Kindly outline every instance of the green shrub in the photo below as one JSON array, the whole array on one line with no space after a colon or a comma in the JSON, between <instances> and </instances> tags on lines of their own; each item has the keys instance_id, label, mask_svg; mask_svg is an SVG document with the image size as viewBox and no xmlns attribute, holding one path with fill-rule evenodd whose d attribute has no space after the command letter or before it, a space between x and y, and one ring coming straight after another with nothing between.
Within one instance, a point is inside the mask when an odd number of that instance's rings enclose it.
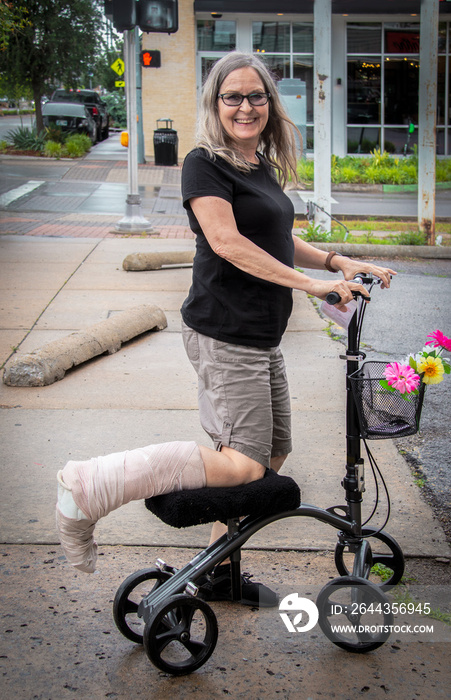
<instances>
[{"instance_id":1,"label":"green shrub","mask_svg":"<svg viewBox=\"0 0 451 700\"><path fill-rule=\"evenodd\" d=\"M66 134L62 131L60 127L54 126L49 126L46 131L46 140L62 144L66 138Z\"/></svg>"},{"instance_id":2,"label":"green shrub","mask_svg":"<svg viewBox=\"0 0 451 700\"><path fill-rule=\"evenodd\" d=\"M6 134L7 138L17 150L32 150L41 152L44 148L46 136L45 132L38 133L34 128L20 126L13 130L11 130Z\"/></svg>"},{"instance_id":3,"label":"green shrub","mask_svg":"<svg viewBox=\"0 0 451 700\"><path fill-rule=\"evenodd\" d=\"M3 140L1 141L0 142L0 152L4 152L7 150L8 146L9 145L7 141Z\"/></svg>"},{"instance_id":4,"label":"green shrub","mask_svg":"<svg viewBox=\"0 0 451 700\"><path fill-rule=\"evenodd\" d=\"M426 245L426 240L425 236L422 231L417 230L415 231L409 230L404 232L403 232L396 236L395 243L401 245L417 246L418 245Z\"/></svg>"},{"instance_id":5,"label":"green shrub","mask_svg":"<svg viewBox=\"0 0 451 700\"><path fill-rule=\"evenodd\" d=\"M341 176L341 181L347 183L358 183L361 179L361 175L357 167L349 165L345 165L342 169Z\"/></svg>"},{"instance_id":6,"label":"green shrub","mask_svg":"<svg viewBox=\"0 0 451 700\"><path fill-rule=\"evenodd\" d=\"M437 160L436 169L436 180L439 182L451 182L451 158L444 160Z\"/></svg>"},{"instance_id":7,"label":"green shrub","mask_svg":"<svg viewBox=\"0 0 451 700\"><path fill-rule=\"evenodd\" d=\"M330 242L331 238L331 231L326 232L322 230L320 225L315 226L313 222L309 222L307 227L301 235L302 239L308 242Z\"/></svg>"},{"instance_id":8,"label":"green shrub","mask_svg":"<svg viewBox=\"0 0 451 700\"><path fill-rule=\"evenodd\" d=\"M102 97L102 100L106 103L110 117L110 124L122 128L126 128L127 124L126 103L125 97L122 93L114 92L113 93L107 94Z\"/></svg>"},{"instance_id":9,"label":"green shrub","mask_svg":"<svg viewBox=\"0 0 451 700\"><path fill-rule=\"evenodd\" d=\"M44 156L49 157L61 158L63 154L63 146L61 143L54 141L50 140L46 142L44 150Z\"/></svg>"},{"instance_id":10,"label":"green shrub","mask_svg":"<svg viewBox=\"0 0 451 700\"><path fill-rule=\"evenodd\" d=\"M304 158L298 161L297 171L299 180L305 183L312 183L314 178L314 164L313 160L308 160Z\"/></svg>"},{"instance_id":11,"label":"green shrub","mask_svg":"<svg viewBox=\"0 0 451 700\"><path fill-rule=\"evenodd\" d=\"M73 158L82 156L89 151L92 145L90 138L84 134L73 134L66 139L64 146L63 153L68 156Z\"/></svg>"}]
</instances>

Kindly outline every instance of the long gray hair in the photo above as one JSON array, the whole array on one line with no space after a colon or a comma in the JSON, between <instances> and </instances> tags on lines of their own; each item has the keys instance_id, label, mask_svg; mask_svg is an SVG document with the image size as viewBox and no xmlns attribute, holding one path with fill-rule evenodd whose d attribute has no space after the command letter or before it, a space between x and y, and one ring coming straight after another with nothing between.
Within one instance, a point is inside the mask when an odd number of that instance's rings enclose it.
<instances>
[{"instance_id":1,"label":"long gray hair","mask_svg":"<svg viewBox=\"0 0 451 700\"><path fill-rule=\"evenodd\" d=\"M241 153L234 148L233 142L224 129L220 121L217 105L218 96L222 84L228 75L235 70L248 67L253 68L258 74L264 86L264 91L270 93L268 122L260 137L259 149L268 162L278 171L282 188L290 178L297 182L296 165L297 161L295 131L300 135L297 128L287 115L280 100L275 80L263 62L256 55L237 52L231 52L217 61L213 66L203 86L196 142L198 147L205 148L212 158L219 155L240 171L250 172L252 166Z\"/></svg>"}]
</instances>

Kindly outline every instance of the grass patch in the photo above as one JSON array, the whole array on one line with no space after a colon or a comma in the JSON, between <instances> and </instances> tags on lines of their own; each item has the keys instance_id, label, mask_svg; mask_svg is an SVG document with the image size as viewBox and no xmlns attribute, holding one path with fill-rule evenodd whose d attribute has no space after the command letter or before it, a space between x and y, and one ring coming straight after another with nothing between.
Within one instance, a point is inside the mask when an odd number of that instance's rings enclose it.
<instances>
[{"instance_id":1,"label":"grass patch","mask_svg":"<svg viewBox=\"0 0 451 700\"><path fill-rule=\"evenodd\" d=\"M382 154L380 150L374 149L370 155L364 156L350 156L340 157L332 154L331 161L331 181L335 184L345 183L352 184L370 184L413 185L418 183L418 158L416 150L412 156L405 157L392 155L386 151ZM305 159L301 159L298 163L297 171L299 180L304 186L309 187L313 185L314 177L314 161ZM436 160L436 182L451 182L451 158Z\"/></svg>"},{"instance_id":2,"label":"grass patch","mask_svg":"<svg viewBox=\"0 0 451 700\"><path fill-rule=\"evenodd\" d=\"M349 235L345 238L345 231L343 227L333 222L331 231L324 232L312 222L307 222L305 218L297 216L294 222L294 227L303 239L309 242L331 242L361 243L391 245L426 245L424 234L418 229L414 221L402 221L394 219L384 220L376 220L370 217L364 220L360 219L344 218L340 219L349 231ZM451 222L436 222L436 235L443 235L442 245L451 245Z\"/></svg>"}]
</instances>

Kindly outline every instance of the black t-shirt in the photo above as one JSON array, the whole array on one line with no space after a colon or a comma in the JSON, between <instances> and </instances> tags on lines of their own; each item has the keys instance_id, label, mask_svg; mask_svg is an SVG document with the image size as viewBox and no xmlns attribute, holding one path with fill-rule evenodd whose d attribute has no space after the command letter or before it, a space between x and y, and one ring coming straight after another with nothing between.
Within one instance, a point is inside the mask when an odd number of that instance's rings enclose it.
<instances>
[{"instance_id":1,"label":"black t-shirt","mask_svg":"<svg viewBox=\"0 0 451 700\"><path fill-rule=\"evenodd\" d=\"M292 310L292 289L265 281L242 271L213 252L189 204L191 198L202 196L217 196L231 203L239 232L275 258L291 268L294 264L294 246L292 236L294 209L291 201L283 192L277 181L273 170L261 156L259 165L249 173L240 172L219 156L213 161L204 149L195 149L188 154L184 162L182 174L182 194L191 229L196 235L196 251L193 267L193 281L189 294L182 307L182 317L187 325L202 334L229 343L265 348L277 346L280 342Z\"/></svg>"}]
</instances>

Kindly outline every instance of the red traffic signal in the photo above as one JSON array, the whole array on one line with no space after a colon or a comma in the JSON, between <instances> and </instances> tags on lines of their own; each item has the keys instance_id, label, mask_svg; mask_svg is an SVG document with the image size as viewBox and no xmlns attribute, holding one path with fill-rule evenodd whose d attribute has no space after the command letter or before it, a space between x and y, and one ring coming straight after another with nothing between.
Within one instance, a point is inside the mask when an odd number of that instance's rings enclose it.
<instances>
[{"instance_id":1,"label":"red traffic signal","mask_svg":"<svg viewBox=\"0 0 451 700\"><path fill-rule=\"evenodd\" d=\"M160 51L156 50L151 51L149 50L142 50L141 53L141 65L144 67L154 67L156 68L161 67L161 55Z\"/></svg>"}]
</instances>

